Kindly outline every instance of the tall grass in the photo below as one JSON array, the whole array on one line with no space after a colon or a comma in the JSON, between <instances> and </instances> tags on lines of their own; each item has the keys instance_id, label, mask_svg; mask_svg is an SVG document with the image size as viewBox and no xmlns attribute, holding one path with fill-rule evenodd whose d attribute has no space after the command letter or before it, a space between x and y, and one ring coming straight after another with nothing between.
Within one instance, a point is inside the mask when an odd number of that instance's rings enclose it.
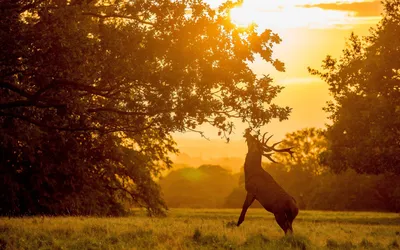
<instances>
[{"instance_id":1,"label":"tall grass","mask_svg":"<svg viewBox=\"0 0 400 250\"><path fill-rule=\"evenodd\" d=\"M283 232L275 222L273 216L262 209L250 209L243 224L239 227L235 226L240 210L236 209L172 209L166 218L147 218L144 211L136 211L135 216L122 218L66 217L54 217L0 218L0 250L7 249L399 249L400 237L400 216L396 214L385 213L301 211L294 223L295 235L284 237Z\"/></svg>"}]
</instances>

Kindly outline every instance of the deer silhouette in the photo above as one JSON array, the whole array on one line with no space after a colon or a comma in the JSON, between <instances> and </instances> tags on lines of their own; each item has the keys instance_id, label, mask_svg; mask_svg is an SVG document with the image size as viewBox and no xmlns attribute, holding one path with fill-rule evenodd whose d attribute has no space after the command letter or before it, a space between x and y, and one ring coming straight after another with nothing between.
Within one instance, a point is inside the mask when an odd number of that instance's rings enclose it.
<instances>
[{"instance_id":1,"label":"deer silhouette","mask_svg":"<svg viewBox=\"0 0 400 250\"><path fill-rule=\"evenodd\" d=\"M270 174L263 169L261 163L263 155L273 162L276 161L270 156L275 152L288 153L292 156L293 152L290 148L278 149L274 148L281 142L276 143L271 146L267 146L267 142L272 136L265 140L266 132L263 136L261 142L258 135L257 137L251 135L249 128L244 133L248 148L248 152L246 156L244 165L245 183L245 188L247 193L237 225L238 227L244 221L247 210L256 198L266 210L274 214L277 222L286 234L288 233L293 233L292 223L298 213L298 208L295 199L284 190L273 178Z\"/></svg>"}]
</instances>

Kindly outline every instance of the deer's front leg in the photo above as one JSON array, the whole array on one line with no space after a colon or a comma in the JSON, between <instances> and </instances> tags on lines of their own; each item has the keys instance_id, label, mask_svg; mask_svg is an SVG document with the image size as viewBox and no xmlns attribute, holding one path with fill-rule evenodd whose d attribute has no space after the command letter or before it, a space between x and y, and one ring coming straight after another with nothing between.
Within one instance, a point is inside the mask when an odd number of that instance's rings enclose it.
<instances>
[{"instance_id":1,"label":"deer's front leg","mask_svg":"<svg viewBox=\"0 0 400 250\"><path fill-rule=\"evenodd\" d=\"M243 205L242 211L239 218L237 225L238 227L244 221L247 210L251 205L255 199L255 195L251 194L252 193L247 192L246 198Z\"/></svg>"}]
</instances>

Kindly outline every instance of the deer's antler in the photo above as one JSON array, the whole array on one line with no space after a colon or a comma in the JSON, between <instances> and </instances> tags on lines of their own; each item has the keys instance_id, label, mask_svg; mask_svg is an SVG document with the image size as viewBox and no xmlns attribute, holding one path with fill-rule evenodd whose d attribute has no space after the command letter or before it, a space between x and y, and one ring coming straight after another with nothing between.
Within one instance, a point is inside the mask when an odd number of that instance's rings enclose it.
<instances>
[{"instance_id":1,"label":"deer's antler","mask_svg":"<svg viewBox=\"0 0 400 250\"><path fill-rule=\"evenodd\" d=\"M273 137L273 135L269 136L265 141L265 137L268 132L267 132L265 133L264 134L262 140L262 142L261 142L265 152L270 152L273 150L268 146L267 145L268 141Z\"/></svg>"},{"instance_id":2,"label":"deer's antler","mask_svg":"<svg viewBox=\"0 0 400 250\"><path fill-rule=\"evenodd\" d=\"M273 162L276 163L271 156L275 153L267 153L269 152L288 153L290 154L291 158L293 158L293 155L294 151L292 151L293 147L279 149L275 148L276 146L282 142L282 141L272 144L272 146L268 146L267 144L270 139L273 135L272 135L265 140L265 135L268 133L264 133L262 140L262 144L263 150L264 151L263 155Z\"/></svg>"},{"instance_id":3,"label":"deer's antler","mask_svg":"<svg viewBox=\"0 0 400 250\"><path fill-rule=\"evenodd\" d=\"M267 154L263 153L262 155L264 156L274 163L277 163L271 156L274 154L272 153Z\"/></svg>"}]
</instances>

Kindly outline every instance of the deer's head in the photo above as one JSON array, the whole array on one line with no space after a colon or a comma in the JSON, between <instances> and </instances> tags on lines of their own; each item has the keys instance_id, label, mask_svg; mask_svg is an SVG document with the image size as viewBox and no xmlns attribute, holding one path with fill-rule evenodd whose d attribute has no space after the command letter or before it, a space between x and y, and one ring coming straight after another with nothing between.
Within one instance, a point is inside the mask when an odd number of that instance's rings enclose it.
<instances>
[{"instance_id":1,"label":"deer's head","mask_svg":"<svg viewBox=\"0 0 400 250\"><path fill-rule=\"evenodd\" d=\"M292 152L293 147L279 149L275 147L282 141L273 144L270 146L267 145L268 141L272 138L273 134L267 138L266 137L266 136L268 132L264 133L261 139L260 138L260 134L255 136L251 134L251 130L250 129L246 129L244 135L246 139L247 144L248 148L248 152L258 153L267 158L271 161L275 163L277 162L272 158L272 156L275 152L282 153L289 153L292 158L293 156L293 150Z\"/></svg>"}]
</instances>

